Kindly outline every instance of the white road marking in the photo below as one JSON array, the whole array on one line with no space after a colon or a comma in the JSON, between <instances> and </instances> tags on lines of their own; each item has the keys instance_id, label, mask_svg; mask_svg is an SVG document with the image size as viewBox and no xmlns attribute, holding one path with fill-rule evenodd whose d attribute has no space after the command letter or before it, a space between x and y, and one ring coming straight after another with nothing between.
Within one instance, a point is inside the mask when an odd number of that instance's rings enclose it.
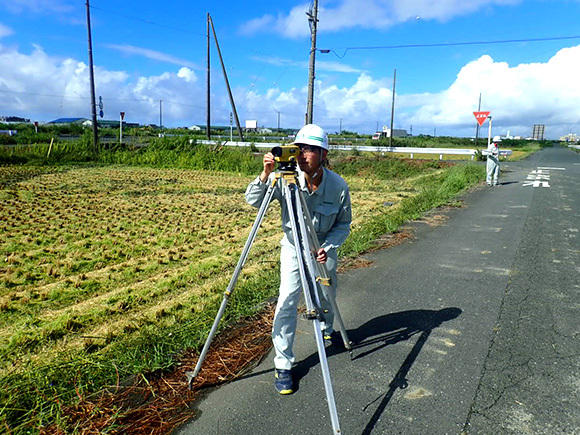
<instances>
[{"instance_id":1,"label":"white road marking","mask_svg":"<svg viewBox=\"0 0 580 435\"><path fill-rule=\"evenodd\" d=\"M550 187L549 183L545 181L541 181L537 180L531 183L523 183L522 186L532 186L535 188L540 186L541 184L541 187Z\"/></svg>"}]
</instances>

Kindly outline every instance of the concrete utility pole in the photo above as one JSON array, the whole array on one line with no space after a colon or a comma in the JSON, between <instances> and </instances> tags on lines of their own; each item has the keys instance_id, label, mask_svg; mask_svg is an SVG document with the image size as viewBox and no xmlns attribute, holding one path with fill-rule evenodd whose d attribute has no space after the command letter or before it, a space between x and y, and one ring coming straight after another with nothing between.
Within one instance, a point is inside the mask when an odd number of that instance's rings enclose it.
<instances>
[{"instance_id":1,"label":"concrete utility pole","mask_svg":"<svg viewBox=\"0 0 580 435\"><path fill-rule=\"evenodd\" d=\"M311 33L311 46L309 64L309 76L308 95L306 119L306 124L311 124L313 121L313 103L314 91L315 69L316 38L317 26L318 19L317 18L318 0L314 0L312 12L307 12Z\"/></svg>"},{"instance_id":2,"label":"concrete utility pole","mask_svg":"<svg viewBox=\"0 0 580 435\"><path fill-rule=\"evenodd\" d=\"M211 17L208 13L208 19L211 26L212 32L216 46L217 51L220 61L225 82L233 112L236 123L238 129L238 133L240 141L244 141L243 135L236 108L235 104L229 83L226 70L221 53L214 25Z\"/></svg>"},{"instance_id":3,"label":"concrete utility pole","mask_svg":"<svg viewBox=\"0 0 580 435\"><path fill-rule=\"evenodd\" d=\"M92 119L93 141L94 148L97 149L98 145L98 126L97 122L95 93L94 74L92 46L91 26L90 21L90 9L89 0L86 0L87 27L88 33L88 43L89 65L90 80L91 94L91 109Z\"/></svg>"},{"instance_id":4,"label":"concrete utility pole","mask_svg":"<svg viewBox=\"0 0 580 435\"><path fill-rule=\"evenodd\" d=\"M162 130L163 127L162 112L162 100L159 100L159 126Z\"/></svg>"},{"instance_id":5,"label":"concrete utility pole","mask_svg":"<svg viewBox=\"0 0 580 435\"><path fill-rule=\"evenodd\" d=\"M207 106L206 119L206 135L208 140L212 139L211 138L210 125L210 18L209 12L207 15L207 91L206 89L207 95L206 102Z\"/></svg>"},{"instance_id":6,"label":"concrete utility pole","mask_svg":"<svg viewBox=\"0 0 580 435\"><path fill-rule=\"evenodd\" d=\"M394 120L395 99L395 95L396 75L396 69L394 69L393 87L392 92L392 100L391 117L390 128L389 143L389 147L393 146L392 145L393 130Z\"/></svg>"},{"instance_id":7,"label":"concrete utility pole","mask_svg":"<svg viewBox=\"0 0 580 435\"><path fill-rule=\"evenodd\" d=\"M476 130L475 143L475 147L477 147L479 132L479 123L476 123ZM481 111L481 94L480 92L479 97L478 112Z\"/></svg>"}]
</instances>

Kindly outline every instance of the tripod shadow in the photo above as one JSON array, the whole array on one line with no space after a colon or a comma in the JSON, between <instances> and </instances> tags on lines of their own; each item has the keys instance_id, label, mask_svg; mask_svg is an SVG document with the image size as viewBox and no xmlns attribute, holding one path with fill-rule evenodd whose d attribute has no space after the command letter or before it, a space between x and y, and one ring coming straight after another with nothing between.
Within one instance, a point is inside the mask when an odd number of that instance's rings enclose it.
<instances>
[{"instance_id":1,"label":"tripod shadow","mask_svg":"<svg viewBox=\"0 0 580 435\"><path fill-rule=\"evenodd\" d=\"M364 411L379 400L378 405L362 434L367 435L373 430L397 389L406 389L408 385L407 375L428 339L432 331L446 321L452 320L460 315L462 311L458 308L445 308L437 311L429 310L415 310L392 314L375 318L363 325L354 332L353 337L359 337L363 340L357 344L355 348L368 348L354 359L361 358L392 344L408 339L413 336L419 334L418 339L388 386L387 392L365 406ZM382 332L373 336L368 334L372 331L382 330Z\"/></svg>"},{"instance_id":2,"label":"tripod shadow","mask_svg":"<svg viewBox=\"0 0 580 435\"><path fill-rule=\"evenodd\" d=\"M363 432L363 435L369 435L386 408L397 389L404 389L408 387L407 375L433 330L444 323L457 317L462 313L461 309L454 307L437 310L413 310L389 314L372 319L355 329L347 331L349 338L353 343L353 361L363 358L386 347L409 339L416 335L420 335L412 349L390 383L387 391L372 402L365 406L365 410L379 400L377 408ZM319 364L318 354L314 353L299 363L294 372L295 387L298 391L300 379L307 375L310 369ZM332 347L326 349L328 357L344 352L345 350Z\"/></svg>"}]
</instances>

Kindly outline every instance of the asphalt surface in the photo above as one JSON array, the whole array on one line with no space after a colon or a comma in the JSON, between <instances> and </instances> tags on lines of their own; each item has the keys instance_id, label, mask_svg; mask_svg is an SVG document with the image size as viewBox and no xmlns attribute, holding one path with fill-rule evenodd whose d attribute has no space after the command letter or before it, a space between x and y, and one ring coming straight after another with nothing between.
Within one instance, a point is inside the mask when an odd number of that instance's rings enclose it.
<instances>
[{"instance_id":1,"label":"asphalt surface","mask_svg":"<svg viewBox=\"0 0 580 435\"><path fill-rule=\"evenodd\" d=\"M372 262L369 266L340 274L338 304L349 335L355 343L352 359L348 352L329 349L327 353L341 428L343 434L381 434L580 435L580 155L562 147L544 149L524 161L503 164L499 187L481 186L462 196L464 207L433 211L426 219L406 225L415 237L405 243L364 256ZM288 396L278 396L273 386L272 355L268 356L252 373L212 391L198 404L198 417L174 432L181 435L238 434L333 434L311 323L300 319L295 349L299 363L294 371L298 391Z\"/></svg>"}]
</instances>

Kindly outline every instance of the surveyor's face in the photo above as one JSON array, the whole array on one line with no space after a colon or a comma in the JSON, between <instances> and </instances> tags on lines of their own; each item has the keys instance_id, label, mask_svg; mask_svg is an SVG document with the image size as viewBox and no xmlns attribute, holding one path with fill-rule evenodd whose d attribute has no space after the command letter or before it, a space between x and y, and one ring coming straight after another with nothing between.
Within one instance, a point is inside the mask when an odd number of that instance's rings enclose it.
<instances>
[{"instance_id":1,"label":"surveyor's face","mask_svg":"<svg viewBox=\"0 0 580 435\"><path fill-rule=\"evenodd\" d=\"M310 174L316 171L321 165L327 151L319 147L304 145L300 146L301 151L298 160L299 165L301 170L306 173Z\"/></svg>"}]
</instances>

